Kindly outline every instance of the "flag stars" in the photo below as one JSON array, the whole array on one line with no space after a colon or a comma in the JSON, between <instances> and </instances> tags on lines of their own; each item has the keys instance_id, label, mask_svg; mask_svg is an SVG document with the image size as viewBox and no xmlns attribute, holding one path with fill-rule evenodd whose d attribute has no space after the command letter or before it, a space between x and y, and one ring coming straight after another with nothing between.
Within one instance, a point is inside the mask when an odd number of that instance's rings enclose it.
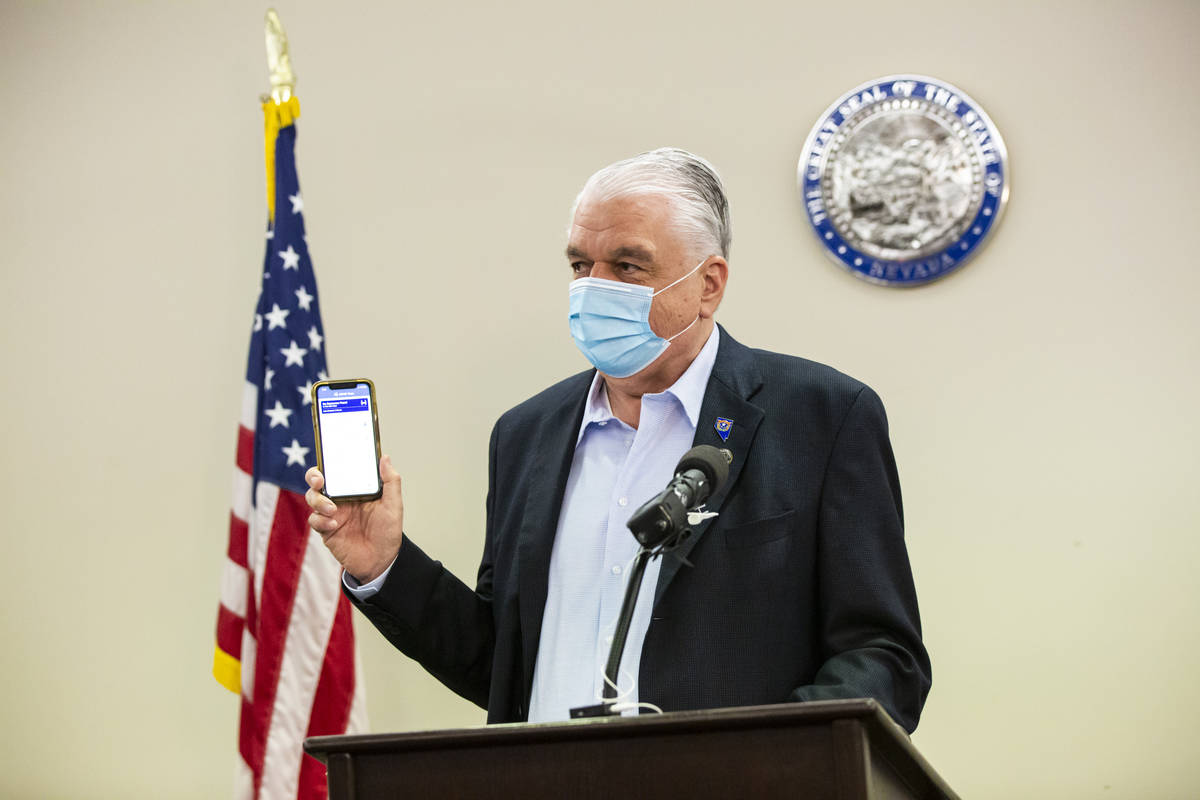
<instances>
[{"instance_id":1,"label":"flag stars","mask_svg":"<svg viewBox=\"0 0 1200 800\"><path fill-rule=\"evenodd\" d=\"M288 197L288 198L292 205L292 214L299 214L303 209L303 201L300 192L297 193Z\"/></svg>"},{"instance_id":2,"label":"flag stars","mask_svg":"<svg viewBox=\"0 0 1200 800\"><path fill-rule=\"evenodd\" d=\"M313 299L315 299L313 295L309 294L304 286L302 286L294 292L298 300L299 307L305 311L310 311Z\"/></svg>"},{"instance_id":3,"label":"flag stars","mask_svg":"<svg viewBox=\"0 0 1200 800\"><path fill-rule=\"evenodd\" d=\"M289 269L298 270L300 257L300 254L295 251L293 247L289 244L286 250L281 251L277 251L277 255L283 259L283 268L285 271Z\"/></svg>"},{"instance_id":4,"label":"flag stars","mask_svg":"<svg viewBox=\"0 0 1200 800\"><path fill-rule=\"evenodd\" d=\"M309 338L310 348L311 350L319 351L324 338L319 332L315 325L310 328L307 334Z\"/></svg>"},{"instance_id":5,"label":"flag stars","mask_svg":"<svg viewBox=\"0 0 1200 800\"><path fill-rule=\"evenodd\" d=\"M264 390L269 391L271 390L271 383L273 378L276 374L274 370L267 366L264 376Z\"/></svg>"},{"instance_id":6,"label":"flag stars","mask_svg":"<svg viewBox=\"0 0 1200 800\"><path fill-rule=\"evenodd\" d=\"M257 332L262 330L263 322L263 315L256 312L253 327L253 332Z\"/></svg>"},{"instance_id":7,"label":"flag stars","mask_svg":"<svg viewBox=\"0 0 1200 800\"><path fill-rule=\"evenodd\" d=\"M324 381L329 380L329 376L325 370L318 371L318 380Z\"/></svg>"},{"instance_id":8,"label":"flag stars","mask_svg":"<svg viewBox=\"0 0 1200 800\"><path fill-rule=\"evenodd\" d=\"M278 399L273 409L264 409L266 415L270 418L270 429L281 425L284 427L290 427L289 420L294 411L283 406Z\"/></svg>"},{"instance_id":9,"label":"flag stars","mask_svg":"<svg viewBox=\"0 0 1200 800\"><path fill-rule=\"evenodd\" d=\"M276 328L282 328L286 329L286 319L290 312L289 310L281 309L277 303L273 303L273 309L264 316L269 324L268 330L273 330Z\"/></svg>"},{"instance_id":10,"label":"flag stars","mask_svg":"<svg viewBox=\"0 0 1200 800\"><path fill-rule=\"evenodd\" d=\"M304 386L299 386L295 387L300 394L302 399L301 401L304 406L311 405L311 393L313 382L309 379Z\"/></svg>"},{"instance_id":11,"label":"flag stars","mask_svg":"<svg viewBox=\"0 0 1200 800\"><path fill-rule=\"evenodd\" d=\"M303 357L307 354L307 350L298 346L295 340L291 340L289 347L280 349L280 352L284 355L286 360L284 366L289 366L294 365L303 367Z\"/></svg>"},{"instance_id":12,"label":"flag stars","mask_svg":"<svg viewBox=\"0 0 1200 800\"><path fill-rule=\"evenodd\" d=\"M281 448L283 453L287 456L287 462L286 466L297 464L303 467L305 464L305 457L311 448L301 446L297 439L293 439L291 445L288 447Z\"/></svg>"}]
</instances>

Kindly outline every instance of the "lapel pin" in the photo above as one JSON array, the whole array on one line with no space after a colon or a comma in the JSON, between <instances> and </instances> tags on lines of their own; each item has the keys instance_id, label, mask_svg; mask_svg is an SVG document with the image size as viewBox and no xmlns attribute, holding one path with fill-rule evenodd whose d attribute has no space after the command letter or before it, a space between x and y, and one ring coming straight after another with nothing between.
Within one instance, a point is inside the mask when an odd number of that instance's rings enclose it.
<instances>
[{"instance_id":1,"label":"lapel pin","mask_svg":"<svg viewBox=\"0 0 1200 800\"><path fill-rule=\"evenodd\" d=\"M715 424L715 429L717 433L723 441L727 441L729 437L733 423L733 420L727 418L717 417Z\"/></svg>"}]
</instances>

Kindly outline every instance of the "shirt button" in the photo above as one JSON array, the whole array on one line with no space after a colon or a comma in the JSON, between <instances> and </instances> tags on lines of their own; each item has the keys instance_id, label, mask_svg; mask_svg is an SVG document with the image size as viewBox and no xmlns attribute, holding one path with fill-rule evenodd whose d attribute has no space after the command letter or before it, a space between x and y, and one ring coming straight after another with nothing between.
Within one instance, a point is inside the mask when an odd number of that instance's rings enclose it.
<instances>
[{"instance_id":1,"label":"shirt button","mask_svg":"<svg viewBox=\"0 0 1200 800\"><path fill-rule=\"evenodd\" d=\"M627 497L620 497L617 502L619 506L623 507L627 506L628 502Z\"/></svg>"},{"instance_id":2,"label":"shirt button","mask_svg":"<svg viewBox=\"0 0 1200 800\"><path fill-rule=\"evenodd\" d=\"M619 565L614 565L611 569L612 575L620 575L622 571L622 567Z\"/></svg>"}]
</instances>

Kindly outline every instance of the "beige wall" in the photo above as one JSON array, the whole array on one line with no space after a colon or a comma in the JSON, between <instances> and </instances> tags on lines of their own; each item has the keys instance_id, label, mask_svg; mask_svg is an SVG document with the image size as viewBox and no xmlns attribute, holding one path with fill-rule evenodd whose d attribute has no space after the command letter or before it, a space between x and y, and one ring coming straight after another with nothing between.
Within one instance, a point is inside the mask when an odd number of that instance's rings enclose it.
<instances>
[{"instance_id":1,"label":"beige wall","mask_svg":"<svg viewBox=\"0 0 1200 800\"><path fill-rule=\"evenodd\" d=\"M593 168L668 143L699 151L722 168L732 200L735 235L730 292L718 318L743 342L822 359L874 385L887 403L904 488L910 549L936 678L916 742L952 785L968 797L1182 797L1195 791L1191 722L1200 704L1198 437L1200 272L1195 265L1200 5L1189 3L610 2L574 5L543 2L467 5L282 2L304 104L298 157L333 371L377 379L385 442L405 476L409 530L464 578L472 577L481 537L487 434L496 416L537 389L584 366L566 334L562 235L572 195ZM0 670L0 795L81 797L222 796L231 784L237 703L208 676L242 372L263 244L261 124L255 96L265 85L261 12L253 3L0 4L0 192L5 443ZM807 129L829 102L861 81L893 72L923 72L960 85L987 109L1007 140L1013 171L1011 207L994 240L960 274L916 291L885 290L857 281L826 262L804 224L792 176ZM452 696L360 624L374 730L403 730L479 723L483 714Z\"/></svg>"}]
</instances>

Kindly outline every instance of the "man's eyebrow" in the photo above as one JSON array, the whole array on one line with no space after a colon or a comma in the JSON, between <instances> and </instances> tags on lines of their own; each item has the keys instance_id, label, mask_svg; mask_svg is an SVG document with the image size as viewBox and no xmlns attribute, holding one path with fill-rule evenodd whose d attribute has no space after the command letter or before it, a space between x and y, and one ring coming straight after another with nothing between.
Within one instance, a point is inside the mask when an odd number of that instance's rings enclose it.
<instances>
[{"instance_id":1,"label":"man's eyebrow","mask_svg":"<svg viewBox=\"0 0 1200 800\"><path fill-rule=\"evenodd\" d=\"M631 259L636 261L653 262L653 253L648 249L638 246L623 246L617 248L612 255L613 261L619 261L627 259Z\"/></svg>"},{"instance_id":2,"label":"man's eyebrow","mask_svg":"<svg viewBox=\"0 0 1200 800\"><path fill-rule=\"evenodd\" d=\"M636 261L653 262L653 253L644 247L634 245L620 246L610 253L608 259L615 262L630 259ZM566 250L567 259L576 259L589 260L587 254L577 247L569 245Z\"/></svg>"}]
</instances>

